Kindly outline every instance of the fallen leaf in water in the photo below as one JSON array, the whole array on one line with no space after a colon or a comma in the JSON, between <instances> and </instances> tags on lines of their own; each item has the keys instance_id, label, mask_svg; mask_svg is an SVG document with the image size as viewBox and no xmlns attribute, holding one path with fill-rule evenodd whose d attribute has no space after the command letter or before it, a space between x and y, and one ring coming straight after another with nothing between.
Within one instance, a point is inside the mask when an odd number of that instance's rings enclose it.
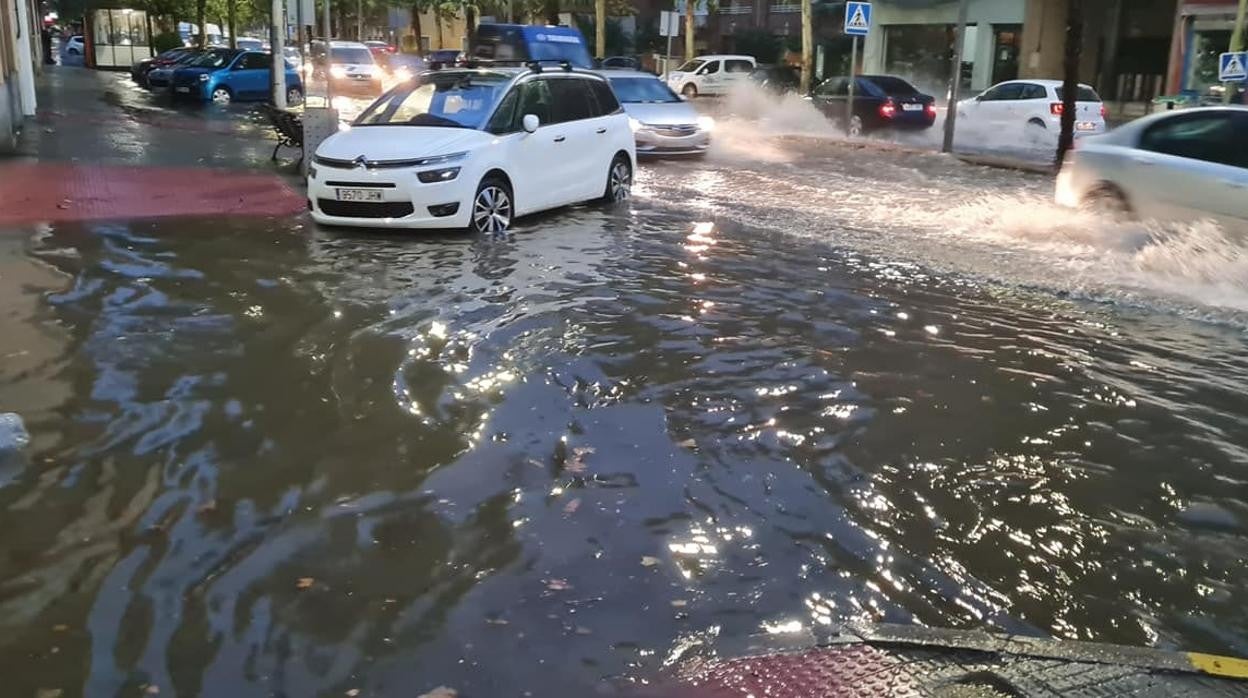
<instances>
[{"instance_id":1,"label":"fallen leaf in water","mask_svg":"<svg viewBox=\"0 0 1248 698\"><path fill-rule=\"evenodd\" d=\"M63 691L62 689L53 689L41 688L36 691L35 698L61 698Z\"/></svg>"},{"instance_id":2,"label":"fallen leaf in water","mask_svg":"<svg viewBox=\"0 0 1248 698\"><path fill-rule=\"evenodd\" d=\"M357 688L353 688L346 691L345 695L352 698L360 694L360 690Z\"/></svg>"},{"instance_id":3,"label":"fallen leaf in water","mask_svg":"<svg viewBox=\"0 0 1248 698\"><path fill-rule=\"evenodd\" d=\"M419 696L416 698L457 698L458 694L457 691L451 688L443 686L439 686L430 692Z\"/></svg>"},{"instance_id":4,"label":"fallen leaf in water","mask_svg":"<svg viewBox=\"0 0 1248 698\"><path fill-rule=\"evenodd\" d=\"M149 685L145 688L145 693L149 695L156 695L160 693L160 689L159 686L153 684Z\"/></svg>"},{"instance_id":5,"label":"fallen leaf in water","mask_svg":"<svg viewBox=\"0 0 1248 698\"><path fill-rule=\"evenodd\" d=\"M595 452L595 449L591 447L574 447L571 456L565 463L565 467L569 472L578 474L586 471L585 457Z\"/></svg>"},{"instance_id":6,"label":"fallen leaf in water","mask_svg":"<svg viewBox=\"0 0 1248 698\"><path fill-rule=\"evenodd\" d=\"M578 635L588 635L593 634L591 630L585 627L581 626L577 626L575 629L575 633Z\"/></svg>"},{"instance_id":7,"label":"fallen leaf in water","mask_svg":"<svg viewBox=\"0 0 1248 698\"><path fill-rule=\"evenodd\" d=\"M315 580L311 577L302 577L297 580L296 587L299 589L307 589L313 586Z\"/></svg>"},{"instance_id":8,"label":"fallen leaf in water","mask_svg":"<svg viewBox=\"0 0 1248 698\"><path fill-rule=\"evenodd\" d=\"M679 446L685 448L694 448L696 445L696 439L688 439L678 443Z\"/></svg>"},{"instance_id":9,"label":"fallen leaf in water","mask_svg":"<svg viewBox=\"0 0 1248 698\"><path fill-rule=\"evenodd\" d=\"M673 607L680 608L687 606L688 601L681 599L677 599L670 602Z\"/></svg>"},{"instance_id":10,"label":"fallen leaf in water","mask_svg":"<svg viewBox=\"0 0 1248 698\"><path fill-rule=\"evenodd\" d=\"M641 564L646 567L649 567L657 565L660 563L660 559L656 557L652 556L643 556L641 559Z\"/></svg>"},{"instance_id":11,"label":"fallen leaf in water","mask_svg":"<svg viewBox=\"0 0 1248 698\"><path fill-rule=\"evenodd\" d=\"M65 624L57 624L52 627L53 632L64 632L68 630L69 626Z\"/></svg>"},{"instance_id":12,"label":"fallen leaf in water","mask_svg":"<svg viewBox=\"0 0 1248 698\"><path fill-rule=\"evenodd\" d=\"M580 506L581 502L580 498L575 498L566 504L563 510L565 514L574 514Z\"/></svg>"},{"instance_id":13,"label":"fallen leaf in water","mask_svg":"<svg viewBox=\"0 0 1248 698\"><path fill-rule=\"evenodd\" d=\"M571 587L566 580L557 578L553 579L550 579L545 582L548 589L556 591L561 591L571 589Z\"/></svg>"}]
</instances>

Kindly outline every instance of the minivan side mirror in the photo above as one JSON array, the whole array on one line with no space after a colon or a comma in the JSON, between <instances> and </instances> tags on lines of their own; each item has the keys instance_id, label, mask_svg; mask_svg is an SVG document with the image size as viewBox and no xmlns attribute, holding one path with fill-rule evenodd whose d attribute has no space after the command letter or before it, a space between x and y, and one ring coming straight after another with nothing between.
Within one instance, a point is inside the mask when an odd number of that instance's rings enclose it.
<instances>
[{"instance_id":1,"label":"minivan side mirror","mask_svg":"<svg viewBox=\"0 0 1248 698\"><path fill-rule=\"evenodd\" d=\"M540 119L534 114L525 114L522 119L522 126L525 131L529 133L534 133L540 127Z\"/></svg>"}]
</instances>

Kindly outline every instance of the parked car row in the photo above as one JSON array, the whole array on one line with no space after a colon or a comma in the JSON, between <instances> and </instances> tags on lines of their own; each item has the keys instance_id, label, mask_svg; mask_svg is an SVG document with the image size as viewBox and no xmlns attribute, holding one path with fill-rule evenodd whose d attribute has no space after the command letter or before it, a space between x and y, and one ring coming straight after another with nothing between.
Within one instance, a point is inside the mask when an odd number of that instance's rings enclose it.
<instances>
[{"instance_id":1,"label":"parked car row","mask_svg":"<svg viewBox=\"0 0 1248 698\"><path fill-rule=\"evenodd\" d=\"M131 76L141 85L154 91L167 92L171 97L224 104L236 101L269 99L273 57L270 53L257 50L218 48L203 50L176 48L164 52L153 58L140 61L131 67ZM302 101L304 91L300 74L289 61L285 61L286 67L287 103L296 104Z\"/></svg>"}]
</instances>

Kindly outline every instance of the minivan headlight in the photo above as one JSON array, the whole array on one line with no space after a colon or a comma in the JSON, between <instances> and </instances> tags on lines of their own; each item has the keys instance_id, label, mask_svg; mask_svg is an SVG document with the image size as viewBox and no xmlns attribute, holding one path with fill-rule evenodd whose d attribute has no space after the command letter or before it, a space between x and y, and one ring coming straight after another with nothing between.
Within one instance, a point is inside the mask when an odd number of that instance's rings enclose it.
<instances>
[{"instance_id":1,"label":"minivan headlight","mask_svg":"<svg viewBox=\"0 0 1248 698\"><path fill-rule=\"evenodd\" d=\"M416 174L422 183L430 183L443 182L453 180L457 177L460 171L460 167L450 167L423 171Z\"/></svg>"},{"instance_id":2,"label":"minivan headlight","mask_svg":"<svg viewBox=\"0 0 1248 698\"><path fill-rule=\"evenodd\" d=\"M420 159L419 165L424 166L446 164L461 160L467 155L467 151L460 152Z\"/></svg>"},{"instance_id":3,"label":"minivan headlight","mask_svg":"<svg viewBox=\"0 0 1248 698\"><path fill-rule=\"evenodd\" d=\"M697 125L700 130L708 132L713 131L715 127L715 120L709 116L700 116L697 120Z\"/></svg>"}]
</instances>

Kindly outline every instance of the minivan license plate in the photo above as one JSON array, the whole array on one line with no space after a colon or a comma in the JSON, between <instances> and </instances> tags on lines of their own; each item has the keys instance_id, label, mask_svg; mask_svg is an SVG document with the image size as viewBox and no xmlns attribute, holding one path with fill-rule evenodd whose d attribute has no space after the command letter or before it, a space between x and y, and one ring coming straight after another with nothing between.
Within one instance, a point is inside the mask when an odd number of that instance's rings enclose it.
<instances>
[{"instance_id":1,"label":"minivan license plate","mask_svg":"<svg viewBox=\"0 0 1248 698\"><path fill-rule=\"evenodd\" d=\"M344 201L379 202L383 200L381 191L369 189L344 189L340 188L336 190L337 200Z\"/></svg>"}]
</instances>

